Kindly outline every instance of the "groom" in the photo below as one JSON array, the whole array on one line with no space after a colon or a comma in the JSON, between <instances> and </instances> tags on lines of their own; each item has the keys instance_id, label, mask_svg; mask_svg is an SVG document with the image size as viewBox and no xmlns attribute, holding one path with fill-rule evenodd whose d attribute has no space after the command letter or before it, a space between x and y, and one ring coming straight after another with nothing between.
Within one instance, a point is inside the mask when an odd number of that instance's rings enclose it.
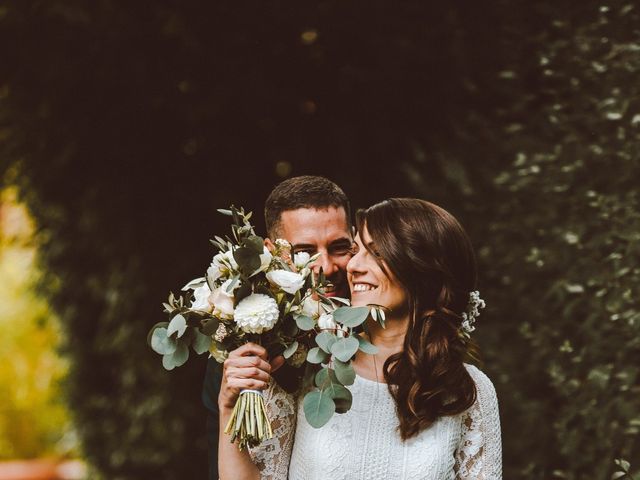
<instances>
[{"instance_id":1,"label":"groom","mask_svg":"<svg viewBox=\"0 0 640 480\"><path fill-rule=\"evenodd\" d=\"M318 253L322 254L312 268L316 276L321 269L332 286L326 292L327 296L349 297L349 289L346 277L346 266L351 256L352 242L349 201L341 188L326 178L317 176L301 176L288 179L277 185L267 199L265 206L265 221L268 235L267 246L274 240L280 238L288 240L291 244L293 253L307 252L311 255ZM221 370L213 359L209 359L204 384L202 397L205 406L208 410L207 428L209 451L209 480L218 480L218 432L219 426L218 397L221 380ZM286 376L296 375L289 369L284 368L279 372L274 373L274 377L284 386L291 379Z\"/></svg>"}]
</instances>

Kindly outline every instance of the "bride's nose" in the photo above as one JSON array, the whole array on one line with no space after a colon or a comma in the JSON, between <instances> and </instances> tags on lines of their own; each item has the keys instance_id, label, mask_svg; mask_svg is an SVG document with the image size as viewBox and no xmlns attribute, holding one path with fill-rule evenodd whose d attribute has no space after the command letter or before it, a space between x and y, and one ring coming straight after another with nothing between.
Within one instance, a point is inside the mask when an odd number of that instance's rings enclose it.
<instances>
[{"instance_id":1,"label":"bride's nose","mask_svg":"<svg viewBox=\"0 0 640 480\"><path fill-rule=\"evenodd\" d=\"M361 260L362 256L361 257L361 252L358 252L354 255L353 255L347 264L346 269L348 274L352 275L356 275L365 272L364 266Z\"/></svg>"}]
</instances>

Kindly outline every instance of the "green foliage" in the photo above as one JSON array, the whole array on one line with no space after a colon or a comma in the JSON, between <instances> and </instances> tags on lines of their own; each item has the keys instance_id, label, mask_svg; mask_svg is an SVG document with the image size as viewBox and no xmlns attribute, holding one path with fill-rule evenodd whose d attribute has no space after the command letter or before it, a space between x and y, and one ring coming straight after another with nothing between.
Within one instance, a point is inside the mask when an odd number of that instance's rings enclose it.
<instances>
[{"instance_id":1,"label":"green foliage","mask_svg":"<svg viewBox=\"0 0 640 480\"><path fill-rule=\"evenodd\" d=\"M69 395L86 456L105 477L113 480L202 478L205 470L204 410L198 407L204 365L193 362L168 375L158 369L156 356L139 339L165 315L156 308L167 287L192 277L211 256L202 239L226 227L215 207L233 202L259 212L283 165L293 174L322 173L341 184L357 208L393 195L419 196L438 202L462 219L478 247L481 276L479 288L488 305L474 332L500 399L505 458L505 478L609 479L616 458L639 458L639 269L639 82L638 7L631 2L467 2L385 2L369 7L343 2L292 5L286 14L262 1L240 10L225 1L166 6L153 2L55 2L10 1L0 14L0 139L0 169L18 185L37 222L45 275L42 284L69 335ZM340 402L318 392L314 407L320 417ZM317 31L313 41L303 34L308 27Z\"/></svg>"}]
</instances>

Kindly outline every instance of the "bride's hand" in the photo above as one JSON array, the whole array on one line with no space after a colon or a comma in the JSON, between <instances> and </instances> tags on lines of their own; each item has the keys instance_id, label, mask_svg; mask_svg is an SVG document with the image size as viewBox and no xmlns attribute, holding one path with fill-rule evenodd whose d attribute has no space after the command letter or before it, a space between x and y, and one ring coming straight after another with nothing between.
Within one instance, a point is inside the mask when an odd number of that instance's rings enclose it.
<instances>
[{"instance_id":1,"label":"bride's hand","mask_svg":"<svg viewBox=\"0 0 640 480\"><path fill-rule=\"evenodd\" d=\"M261 390L266 389L271 378L272 367L268 362L267 352L262 346L252 343L248 343L229 353L229 357L224 361L222 380L218 402L220 409L233 409L240 392L246 389Z\"/></svg>"}]
</instances>

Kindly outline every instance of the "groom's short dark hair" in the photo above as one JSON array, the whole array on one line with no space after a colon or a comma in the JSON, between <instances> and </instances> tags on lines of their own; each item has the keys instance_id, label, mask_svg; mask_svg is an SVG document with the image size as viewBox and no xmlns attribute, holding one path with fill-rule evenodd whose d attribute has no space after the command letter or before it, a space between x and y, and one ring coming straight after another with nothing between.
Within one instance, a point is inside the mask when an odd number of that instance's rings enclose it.
<instances>
[{"instance_id":1,"label":"groom's short dark hair","mask_svg":"<svg viewBox=\"0 0 640 480\"><path fill-rule=\"evenodd\" d=\"M277 232L280 226L282 212L304 208L322 209L331 207L344 208L349 226L351 225L349 201L343 190L337 185L325 177L317 176L296 176L283 181L274 188L267 199L265 205L265 221L268 235L272 238L277 237Z\"/></svg>"}]
</instances>

